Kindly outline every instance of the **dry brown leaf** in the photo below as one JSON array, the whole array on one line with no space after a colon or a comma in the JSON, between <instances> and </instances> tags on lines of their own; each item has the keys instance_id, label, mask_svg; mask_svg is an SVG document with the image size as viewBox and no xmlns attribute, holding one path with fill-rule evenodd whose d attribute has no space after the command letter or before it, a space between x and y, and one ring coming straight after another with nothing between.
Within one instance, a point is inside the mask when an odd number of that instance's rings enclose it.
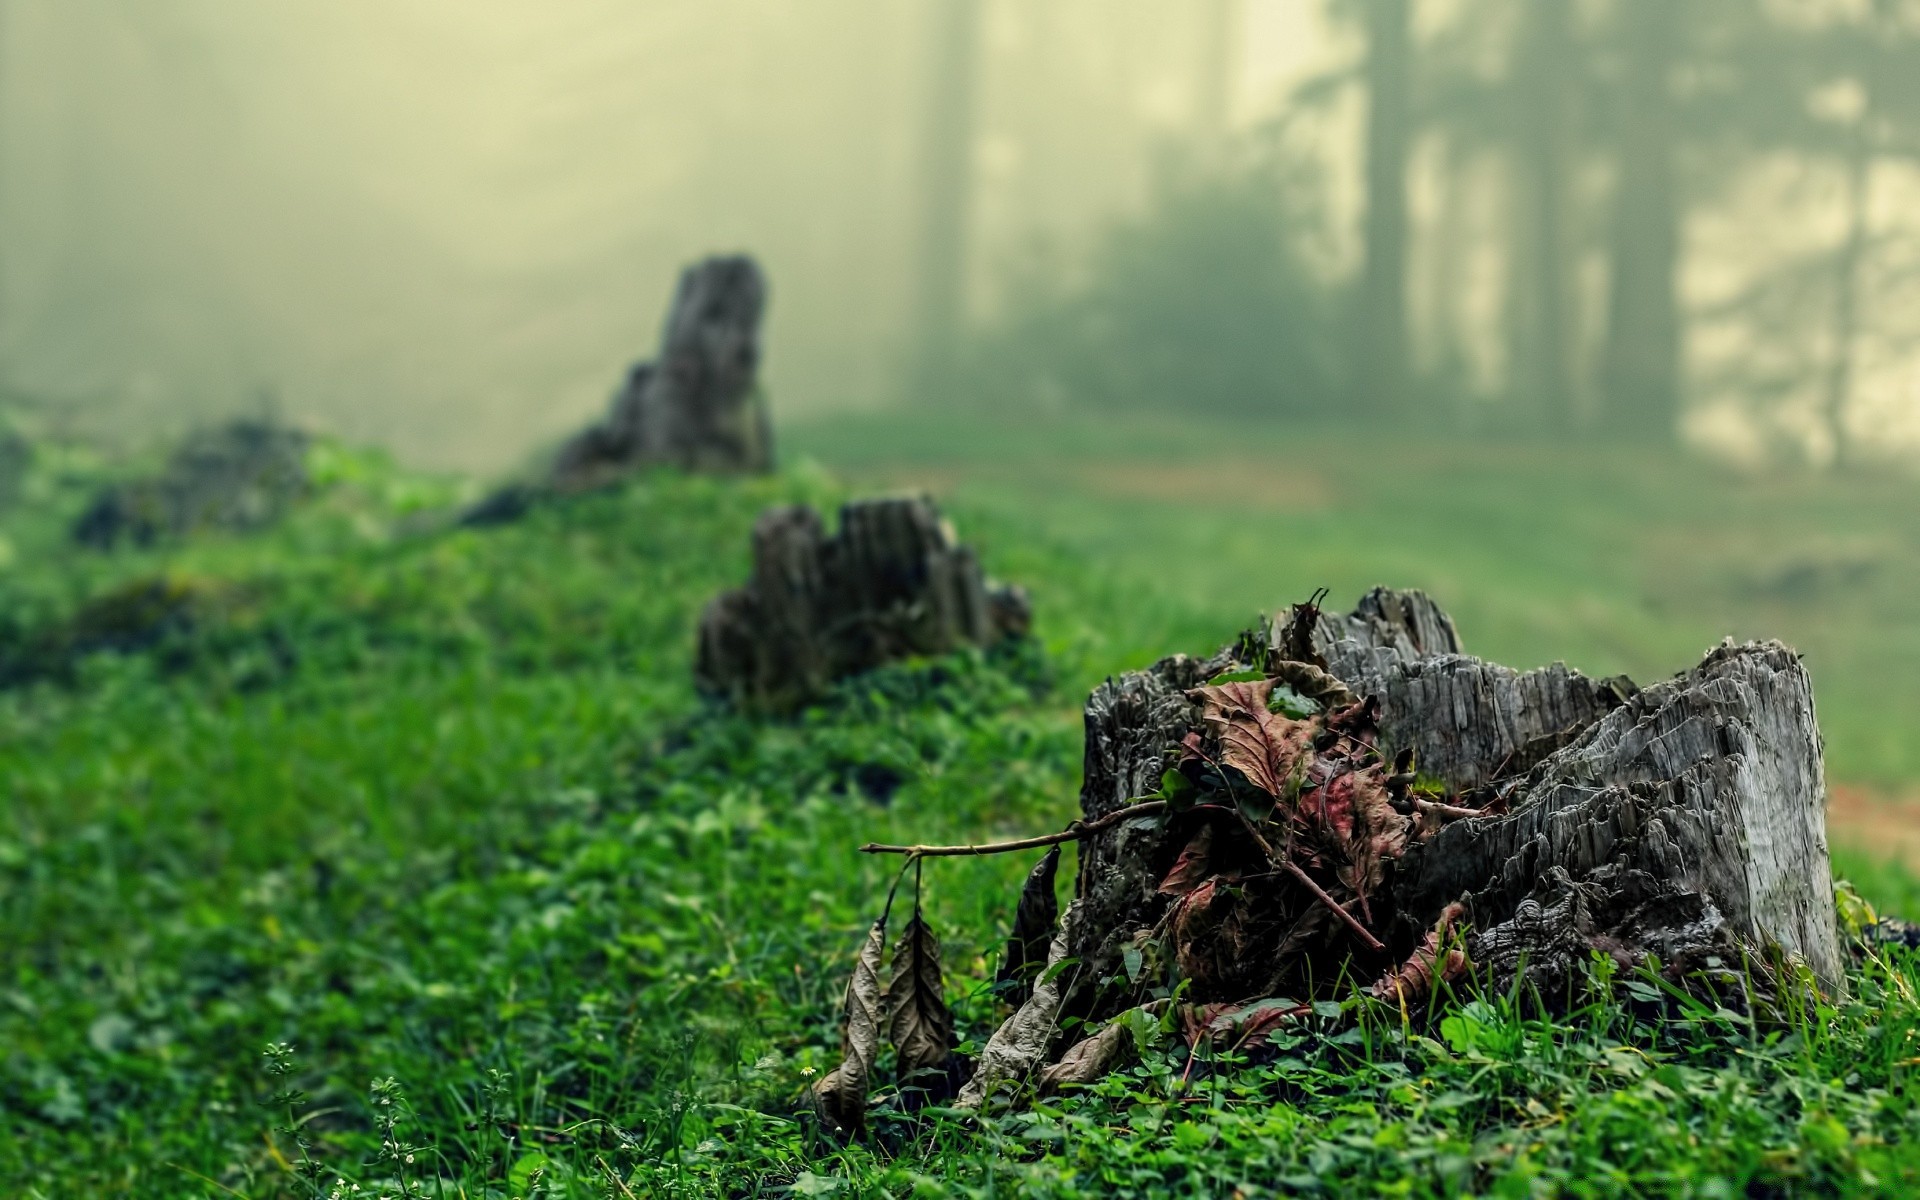
<instances>
[{"instance_id":1,"label":"dry brown leaf","mask_svg":"<svg viewBox=\"0 0 1920 1200\"><path fill-rule=\"evenodd\" d=\"M1454 923L1464 915L1464 908L1457 902L1443 909L1434 929L1428 932L1421 943L1402 965L1375 983L1370 990L1375 999L1395 1000L1404 1005L1424 1000L1434 989L1436 982L1453 982L1471 966L1465 952L1458 948L1444 948Z\"/></svg>"},{"instance_id":2,"label":"dry brown leaf","mask_svg":"<svg viewBox=\"0 0 1920 1200\"><path fill-rule=\"evenodd\" d=\"M1303 758L1310 754L1315 728L1311 721L1297 721L1268 711L1267 703L1276 681L1268 680L1228 683L1194 689L1187 694L1203 703L1202 720L1212 729L1220 745L1223 764L1236 768L1255 786L1276 799L1283 797L1286 785Z\"/></svg>"},{"instance_id":3,"label":"dry brown leaf","mask_svg":"<svg viewBox=\"0 0 1920 1200\"><path fill-rule=\"evenodd\" d=\"M1311 1014L1311 1006L1288 1000L1268 998L1254 1001L1183 1006L1180 1015L1189 1047L1197 1047L1202 1039L1228 1044L1240 1049L1249 1049L1264 1044L1284 1021Z\"/></svg>"},{"instance_id":4,"label":"dry brown leaf","mask_svg":"<svg viewBox=\"0 0 1920 1200\"><path fill-rule=\"evenodd\" d=\"M1302 697L1315 702L1325 711L1346 708L1359 702L1360 698L1343 682L1319 666L1309 662L1283 660L1271 663L1268 670L1276 679Z\"/></svg>"},{"instance_id":5,"label":"dry brown leaf","mask_svg":"<svg viewBox=\"0 0 1920 1200\"><path fill-rule=\"evenodd\" d=\"M1038 1077L1039 1090L1044 1093L1055 1091L1064 1085L1094 1083L1111 1072L1129 1048L1128 1030L1123 1015L1108 1022L1099 1032L1076 1043L1065 1052L1059 1061L1045 1068Z\"/></svg>"},{"instance_id":6,"label":"dry brown leaf","mask_svg":"<svg viewBox=\"0 0 1920 1200\"><path fill-rule=\"evenodd\" d=\"M1055 881L1062 849L1055 845L1030 872L1023 886L1017 905L1013 927L996 980L998 984L1011 985L1002 993L1007 1002L1017 1008L1031 995L1034 977L1043 966L1058 914Z\"/></svg>"},{"instance_id":7,"label":"dry brown leaf","mask_svg":"<svg viewBox=\"0 0 1920 1200\"><path fill-rule=\"evenodd\" d=\"M939 1067L946 1062L952 1047L953 1016L944 998L939 942L917 907L895 947L892 978L886 991L890 1038L898 1053L898 1068L902 1078L915 1071Z\"/></svg>"},{"instance_id":8,"label":"dry brown leaf","mask_svg":"<svg viewBox=\"0 0 1920 1200\"><path fill-rule=\"evenodd\" d=\"M885 920L873 924L856 963L846 991L841 1064L815 1084L814 1093L821 1115L834 1127L856 1134L864 1128L868 1084L880 1043L883 999L880 974L884 952Z\"/></svg>"}]
</instances>

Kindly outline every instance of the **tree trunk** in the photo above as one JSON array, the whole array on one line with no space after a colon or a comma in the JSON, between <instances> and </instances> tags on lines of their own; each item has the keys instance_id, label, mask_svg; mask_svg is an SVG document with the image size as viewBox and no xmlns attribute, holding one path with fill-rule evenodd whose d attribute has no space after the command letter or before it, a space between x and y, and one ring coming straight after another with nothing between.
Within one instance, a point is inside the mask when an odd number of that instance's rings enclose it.
<instances>
[{"instance_id":1,"label":"tree trunk","mask_svg":"<svg viewBox=\"0 0 1920 1200\"><path fill-rule=\"evenodd\" d=\"M918 341L915 386L922 391L942 386L955 363L965 319L971 218L981 0L937 0L933 6L928 47L928 90L921 147L919 255L914 336Z\"/></svg>"},{"instance_id":2,"label":"tree trunk","mask_svg":"<svg viewBox=\"0 0 1920 1200\"><path fill-rule=\"evenodd\" d=\"M1197 134L1209 165L1217 166L1227 142L1232 116L1232 103L1237 81L1237 60L1239 52L1240 0L1205 0L1200 9L1199 48L1196 83Z\"/></svg>"},{"instance_id":3,"label":"tree trunk","mask_svg":"<svg viewBox=\"0 0 1920 1200\"><path fill-rule=\"evenodd\" d=\"M1868 141L1871 101L1856 124L1846 163L1847 230L1836 257L1831 357L1824 382L1823 414L1832 445L1833 465L1837 470L1849 465L1853 450L1848 421L1851 404L1858 333L1858 297L1861 268L1869 235L1869 205L1873 156Z\"/></svg>"},{"instance_id":4,"label":"tree trunk","mask_svg":"<svg viewBox=\"0 0 1920 1200\"><path fill-rule=\"evenodd\" d=\"M773 467L770 421L756 381L760 355L760 324L766 301L766 280L749 256L711 257L683 271L665 325L659 359L635 365L604 420L568 441L556 460L552 481L556 490L573 491L598 485L642 466L668 465L696 471L761 472Z\"/></svg>"},{"instance_id":5,"label":"tree trunk","mask_svg":"<svg viewBox=\"0 0 1920 1200\"><path fill-rule=\"evenodd\" d=\"M1610 258L1608 325L1602 358L1603 424L1614 436L1641 441L1671 441L1677 434L1680 399L1680 319L1676 294L1681 217L1675 177L1672 78L1682 20L1682 0L1622 0L1627 65L1618 96L1616 138L1618 168Z\"/></svg>"},{"instance_id":6,"label":"tree trunk","mask_svg":"<svg viewBox=\"0 0 1920 1200\"><path fill-rule=\"evenodd\" d=\"M972 550L955 542L952 531L924 497L851 502L842 509L839 532L829 537L817 512L806 506L777 507L764 512L753 530L753 570L747 585L716 597L701 618L695 674L702 689L758 710L783 711L820 697L833 681L909 656L945 654L966 645L982 646L1027 632L1031 614L1019 588L993 585L986 579Z\"/></svg>"},{"instance_id":7,"label":"tree trunk","mask_svg":"<svg viewBox=\"0 0 1920 1200\"><path fill-rule=\"evenodd\" d=\"M1402 794L1416 828L1374 886L1345 901L1339 919L1274 863L1300 853L1294 841L1257 844L1292 834L1213 804L1108 824L1081 840L1076 890L1049 952L1059 969L992 1037L960 1102L979 1105L999 1086L1059 1057L1063 1019L1080 1018L1084 1032L1154 997L1156 962L1176 964L1185 1002L1236 1006L1260 997L1314 998L1378 977L1389 995L1422 959L1436 975L1433 931L1464 927L1463 949L1479 986L1500 993L1518 987L1552 1007L1569 1002L1596 951L1636 968L1656 957L1667 978L1760 1007L1767 982L1791 981L1798 962L1831 994L1845 987L1824 832L1824 779L1809 677L1794 653L1778 643L1719 646L1692 671L1641 692L1623 681L1592 680L1561 665L1523 673L1462 655L1450 620L1421 593L1372 592L1350 616L1276 625L1203 662L1179 655L1101 685L1087 702L1082 818L1087 825L1163 788L1170 770L1212 769L1231 749L1194 690L1222 672L1257 667L1306 680L1280 653L1315 656L1354 693L1372 698L1325 717L1316 747L1341 723L1377 713L1378 756L1403 773L1385 782L1405 788L1412 756L1422 777L1478 807L1475 812ZM1293 784L1325 805L1334 788L1309 769ZM1214 878L1194 888L1200 852ZM1365 922L1377 951L1346 931ZM1317 865L1333 887L1348 877Z\"/></svg>"},{"instance_id":8,"label":"tree trunk","mask_svg":"<svg viewBox=\"0 0 1920 1200\"><path fill-rule=\"evenodd\" d=\"M1575 417L1570 364L1565 225L1567 198L1565 145L1572 132L1568 111L1571 73L1579 67L1572 45L1568 0L1528 0L1515 72L1522 130L1518 159L1525 219L1516 223L1511 265L1516 295L1521 298L1511 354L1519 398L1541 414L1547 428L1565 431L1573 426Z\"/></svg>"},{"instance_id":9,"label":"tree trunk","mask_svg":"<svg viewBox=\"0 0 1920 1200\"><path fill-rule=\"evenodd\" d=\"M1358 414L1374 417L1396 414L1404 406L1407 369L1406 297L1407 215L1406 167L1410 141L1410 0L1366 0L1368 118L1366 139L1364 245L1353 363L1354 407Z\"/></svg>"}]
</instances>

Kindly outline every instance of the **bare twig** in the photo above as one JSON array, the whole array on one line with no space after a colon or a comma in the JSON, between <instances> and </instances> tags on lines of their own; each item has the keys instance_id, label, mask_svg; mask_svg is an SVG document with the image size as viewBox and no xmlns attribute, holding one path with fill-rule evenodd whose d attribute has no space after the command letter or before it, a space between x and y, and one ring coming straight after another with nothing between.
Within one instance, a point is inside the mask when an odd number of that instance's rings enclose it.
<instances>
[{"instance_id":1,"label":"bare twig","mask_svg":"<svg viewBox=\"0 0 1920 1200\"><path fill-rule=\"evenodd\" d=\"M860 847L861 852L875 854L903 854L915 857L948 856L971 856L1004 853L1049 846L1083 838L1130 819L1157 815L1167 809L1166 801L1152 800L1125 806L1090 822L1076 821L1058 833L1011 841L970 845L895 845L868 843Z\"/></svg>"},{"instance_id":2,"label":"bare twig","mask_svg":"<svg viewBox=\"0 0 1920 1200\"><path fill-rule=\"evenodd\" d=\"M1376 952L1384 952L1387 948L1364 925L1330 895L1301 868L1289 858L1282 858L1278 864L1310 891L1316 898L1342 920L1357 937L1370 949Z\"/></svg>"},{"instance_id":3,"label":"bare twig","mask_svg":"<svg viewBox=\"0 0 1920 1200\"><path fill-rule=\"evenodd\" d=\"M1480 810L1427 800L1417 795L1410 795L1409 799L1416 810L1425 813L1432 813L1447 819L1460 819L1488 815Z\"/></svg>"}]
</instances>

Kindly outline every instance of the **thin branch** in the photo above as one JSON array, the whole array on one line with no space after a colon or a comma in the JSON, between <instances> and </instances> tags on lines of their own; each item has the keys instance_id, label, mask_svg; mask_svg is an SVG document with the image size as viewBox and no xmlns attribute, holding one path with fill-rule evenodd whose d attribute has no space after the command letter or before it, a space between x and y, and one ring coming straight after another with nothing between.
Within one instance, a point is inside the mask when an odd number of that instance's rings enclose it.
<instances>
[{"instance_id":1,"label":"thin branch","mask_svg":"<svg viewBox=\"0 0 1920 1200\"><path fill-rule=\"evenodd\" d=\"M917 857L946 856L972 856L1003 853L1050 846L1087 837L1126 820L1157 815L1167 809L1166 801L1152 800L1125 806L1090 822L1074 822L1058 833L1011 841L971 845L932 846L928 845L893 845L869 843L860 847L861 852L873 854L901 854Z\"/></svg>"},{"instance_id":2,"label":"thin branch","mask_svg":"<svg viewBox=\"0 0 1920 1200\"><path fill-rule=\"evenodd\" d=\"M1342 920L1363 943L1375 952L1384 952L1387 948L1349 912L1343 907L1301 868L1289 858L1280 860L1280 865L1306 888L1323 904Z\"/></svg>"},{"instance_id":3,"label":"thin branch","mask_svg":"<svg viewBox=\"0 0 1920 1200\"><path fill-rule=\"evenodd\" d=\"M1489 814L1480 810L1427 800L1417 795L1408 797L1416 810L1425 813L1432 813L1447 819L1460 819L1485 816Z\"/></svg>"}]
</instances>

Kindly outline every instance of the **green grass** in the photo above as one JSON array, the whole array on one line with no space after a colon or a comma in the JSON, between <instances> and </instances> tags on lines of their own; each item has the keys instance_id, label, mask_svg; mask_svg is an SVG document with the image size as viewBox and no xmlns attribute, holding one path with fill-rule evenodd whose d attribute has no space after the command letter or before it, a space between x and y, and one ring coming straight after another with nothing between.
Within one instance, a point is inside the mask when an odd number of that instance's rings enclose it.
<instances>
[{"instance_id":1,"label":"green grass","mask_svg":"<svg viewBox=\"0 0 1920 1200\"><path fill-rule=\"evenodd\" d=\"M0 1179L8 1196L305 1196L288 1109L324 1180L450 1196L569 1196L638 1195L1222 1195L1230 1192L1783 1195L1909 1189L1920 1172L1912 1094L1920 965L1903 955L1862 968L1850 1002L1773 1030L1708 1010L1606 1002L1549 1023L1498 997L1416 1028L1353 1004L1289 1036L1265 1062L1187 1064L1151 1038L1136 1067L1096 1089L982 1122L880 1115L871 1141L836 1144L797 1112L810 1075L832 1066L844 972L893 870L854 851L863 841L968 839L1054 828L1075 809L1081 697L1098 678L1176 649L1208 651L1254 612L1328 584L1340 599L1378 581L1429 586L1456 614L1470 646L1494 657L1657 675L1680 669L1720 634L1780 633L1810 649L1836 778L1897 785L1920 774L1904 735L1920 705L1920 549L1906 483L1729 479L1680 462L1479 447L1391 448L1351 438L1044 422L997 434L961 423L864 421L800 429L792 440L851 481L933 479L993 572L1032 588L1043 646L1031 653L962 656L880 672L791 721L752 721L702 705L688 683L692 628L705 598L744 576L751 520L769 502L835 503L846 489L817 468L746 483L652 476L494 530L448 530L425 515L467 492L343 454L318 501L277 533L93 558L61 552L57 534L80 488L48 480L8 523L0 648L11 654L103 593L168 571L213 599L141 653L86 655L0 693ZM986 987L1024 863L1009 857L934 864L926 882L963 1031L978 1041L998 1018ZM1904 870L1853 857L1843 865L1878 902L1915 915L1920 888Z\"/></svg>"}]
</instances>

